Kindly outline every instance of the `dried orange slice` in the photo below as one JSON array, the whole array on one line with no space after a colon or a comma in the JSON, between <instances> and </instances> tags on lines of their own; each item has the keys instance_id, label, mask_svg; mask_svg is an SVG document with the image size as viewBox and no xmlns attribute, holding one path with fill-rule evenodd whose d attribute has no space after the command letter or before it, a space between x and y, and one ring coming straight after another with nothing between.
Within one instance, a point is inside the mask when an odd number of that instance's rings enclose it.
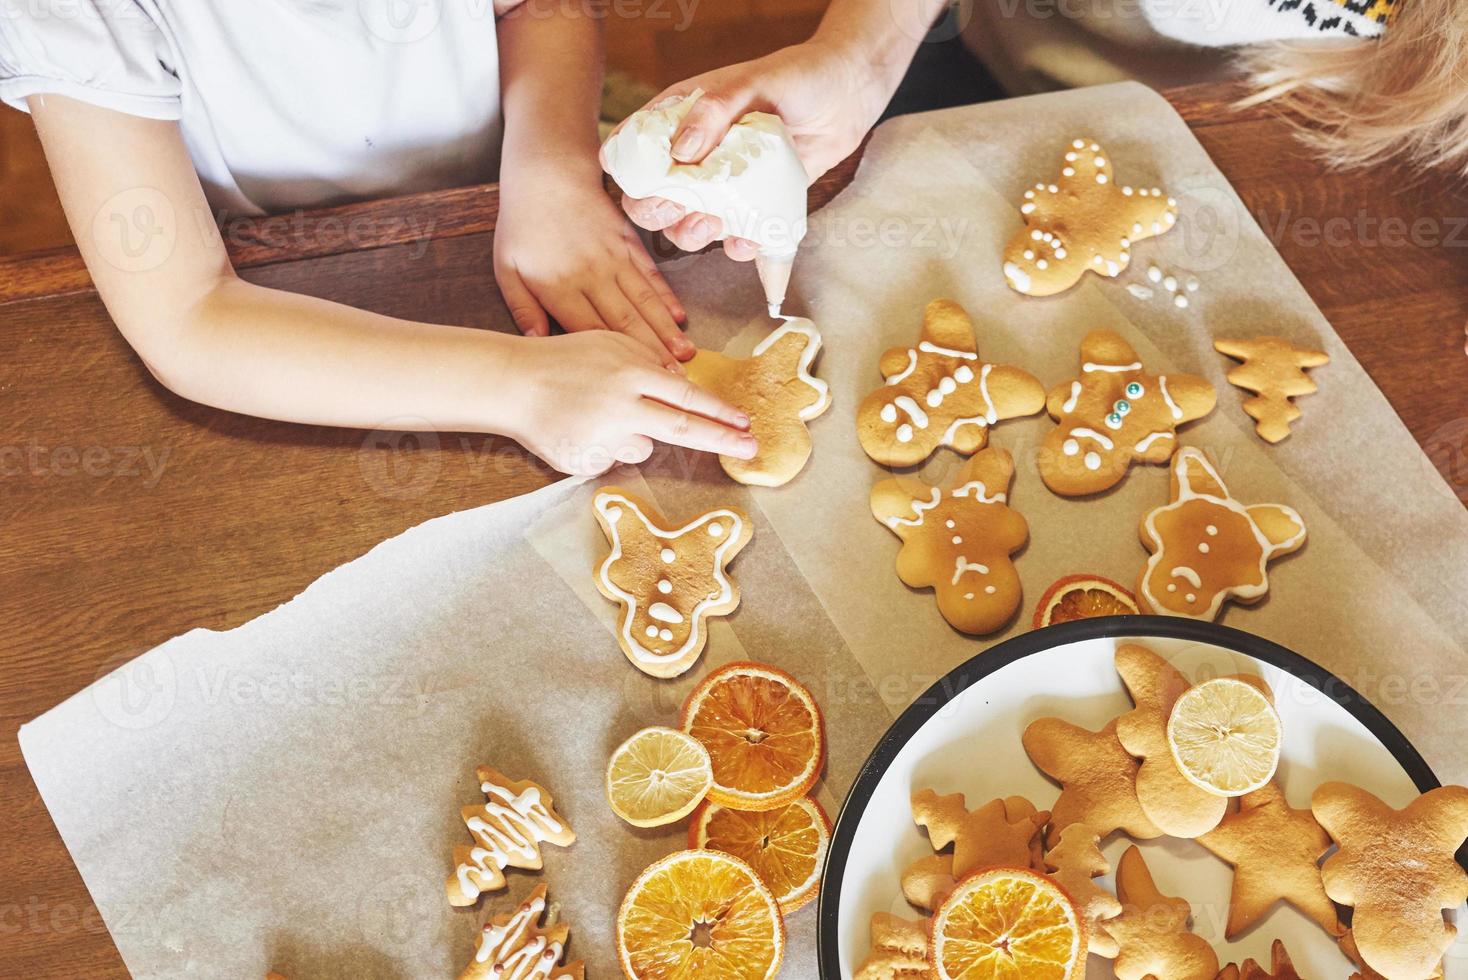
<instances>
[{"instance_id":1,"label":"dried orange slice","mask_svg":"<svg viewBox=\"0 0 1468 980\"><path fill-rule=\"evenodd\" d=\"M686 817L703 801L712 784L711 760L703 745L682 731L651 726L636 733L613 752L606 773L606 792L613 811L631 826L646 828L665 825Z\"/></svg>"},{"instance_id":2,"label":"dried orange slice","mask_svg":"<svg viewBox=\"0 0 1468 980\"><path fill-rule=\"evenodd\" d=\"M730 855L708 850L689 850L672 854L647 868L630 888L619 911L617 923L618 954L624 975L631 980L692 980L697 977L724 980L767 980L778 974L784 951L784 926L774 897L750 866Z\"/></svg>"},{"instance_id":3,"label":"dried orange slice","mask_svg":"<svg viewBox=\"0 0 1468 980\"><path fill-rule=\"evenodd\" d=\"M682 709L681 728L702 743L711 756L714 778L709 800L737 810L769 810L783 806L806 794L819 776L824 760L823 719L811 693L790 675L769 665L735 662L712 673L692 692Z\"/></svg>"},{"instance_id":4,"label":"dried orange slice","mask_svg":"<svg viewBox=\"0 0 1468 980\"><path fill-rule=\"evenodd\" d=\"M710 849L732 854L749 864L772 891L782 914L788 915L816 896L830 840L830 823L823 809L813 798L804 797L778 809L762 812L738 811L713 803L706 804L695 816L689 831L689 847Z\"/></svg>"},{"instance_id":5,"label":"dried orange slice","mask_svg":"<svg viewBox=\"0 0 1468 980\"><path fill-rule=\"evenodd\" d=\"M1050 586L1042 596L1034 614L1033 627L1037 628L1080 619L1115 615L1138 614L1139 609L1132 593L1113 581L1102 577L1084 574L1063 577Z\"/></svg>"},{"instance_id":6,"label":"dried orange slice","mask_svg":"<svg viewBox=\"0 0 1468 980\"><path fill-rule=\"evenodd\" d=\"M1275 775L1281 752L1282 724L1279 716L1266 694L1245 680L1222 676L1190 687L1174 704L1166 730L1170 751L1181 774L1195 785L1217 796L1239 796L1263 787Z\"/></svg>"},{"instance_id":7,"label":"dried orange slice","mask_svg":"<svg viewBox=\"0 0 1468 980\"><path fill-rule=\"evenodd\" d=\"M992 980L1023 977L1027 980L1078 980L1085 975L1087 947L1084 921L1070 896L1056 882L1029 869L998 868L979 872L961 881L943 903L932 920L931 952L934 975L939 980Z\"/></svg>"}]
</instances>

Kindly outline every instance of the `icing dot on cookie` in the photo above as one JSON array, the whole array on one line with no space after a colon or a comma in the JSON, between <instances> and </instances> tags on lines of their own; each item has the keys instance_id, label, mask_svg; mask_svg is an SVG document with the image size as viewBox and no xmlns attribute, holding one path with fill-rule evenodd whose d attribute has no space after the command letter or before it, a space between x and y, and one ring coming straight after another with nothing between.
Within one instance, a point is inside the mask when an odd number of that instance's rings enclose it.
<instances>
[{"instance_id":1,"label":"icing dot on cookie","mask_svg":"<svg viewBox=\"0 0 1468 980\"><path fill-rule=\"evenodd\" d=\"M903 424L896 430L896 437L899 442L907 443L913 438L913 432L912 427L908 424Z\"/></svg>"},{"instance_id":2,"label":"icing dot on cookie","mask_svg":"<svg viewBox=\"0 0 1468 980\"><path fill-rule=\"evenodd\" d=\"M882 421L889 423L895 422L897 417L896 407L890 403L883 406L879 414Z\"/></svg>"},{"instance_id":3,"label":"icing dot on cookie","mask_svg":"<svg viewBox=\"0 0 1468 980\"><path fill-rule=\"evenodd\" d=\"M1056 247L1054 254L1055 258L1060 259L1064 259L1067 254L1065 249L1060 247Z\"/></svg>"},{"instance_id":4,"label":"icing dot on cookie","mask_svg":"<svg viewBox=\"0 0 1468 980\"><path fill-rule=\"evenodd\" d=\"M1125 388L1125 392L1129 397L1134 398L1141 397L1144 393L1144 387L1138 382L1133 381L1127 384Z\"/></svg>"},{"instance_id":5,"label":"icing dot on cookie","mask_svg":"<svg viewBox=\"0 0 1468 980\"><path fill-rule=\"evenodd\" d=\"M657 638L659 633L657 626L649 625L646 629L646 635L650 638Z\"/></svg>"},{"instance_id":6,"label":"icing dot on cookie","mask_svg":"<svg viewBox=\"0 0 1468 980\"><path fill-rule=\"evenodd\" d=\"M974 374L971 368L966 365L961 365L955 372L954 376L957 382L962 383L968 383L973 379Z\"/></svg>"},{"instance_id":7,"label":"icing dot on cookie","mask_svg":"<svg viewBox=\"0 0 1468 980\"><path fill-rule=\"evenodd\" d=\"M1176 207L1177 205L1177 200L1172 197L1167 197L1167 203L1169 206Z\"/></svg>"},{"instance_id":8,"label":"icing dot on cookie","mask_svg":"<svg viewBox=\"0 0 1468 980\"><path fill-rule=\"evenodd\" d=\"M1093 257L1093 262L1097 265L1101 265L1104 261L1101 255L1098 254Z\"/></svg>"},{"instance_id":9,"label":"icing dot on cookie","mask_svg":"<svg viewBox=\"0 0 1468 980\"><path fill-rule=\"evenodd\" d=\"M1044 236L1040 230L1036 229L1031 231L1031 238L1036 241L1042 240Z\"/></svg>"},{"instance_id":10,"label":"icing dot on cookie","mask_svg":"<svg viewBox=\"0 0 1468 980\"><path fill-rule=\"evenodd\" d=\"M1077 154L1074 152L1067 152L1065 155L1065 160L1068 162L1075 162L1077 159Z\"/></svg>"},{"instance_id":11,"label":"icing dot on cookie","mask_svg":"<svg viewBox=\"0 0 1468 980\"><path fill-rule=\"evenodd\" d=\"M672 590L672 585L670 581L666 579L662 579L657 584L658 591L664 594L669 594Z\"/></svg>"},{"instance_id":12,"label":"icing dot on cookie","mask_svg":"<svg viewBox=\"0 0 1468 980\"><path fill-rule=\"evenodd\" d=\"M1208 535L1213 536L1218 534L1218 528L1214 525L1210 524L1206 526L1205 530Z\"/></svg>"},{"instance_id":13,"label":"icing dot on cookie","mask_svg":"<svg viewBox=\"0 0 1468 980\"><path fill-rule=\"evenodd\" d=\"M1074 168L1067 166L1062 169L1063 176L1068 177L1074 176L1075 172Z\"/></svg>"},{"instance_id":14,"label":"icing dot on cookie","mask_svg":"<svg viewBox=\"0 0 1468 980\"><path fill-rule=\"evenodd\" d=\"M1094 159L1094 163L1096 167L1100 168L1106 166L1106 162L1104 158L1100 156L1096 156Z\"/></svg>"},{"instance_id":15,"label":"icing dot on cookie","mask_svg":"<svg viewBox=\"0 0 1468 980\"><path fill-rule=\"evenodd\" d=\"M1163 287L1170 292L1176 292L1178 285L1176 278L1174 276L1168 275L1163 280Z\"/></svg>"},{"instance_id":16,"label":"icing dot on cookie","mask_svg":"<svg viewBox=\"0 0 1468 980\"><path fill-rule=\"evenodd\" d=\"M724 532L724 527L719 523L715 522L708 525L708 534L712 537L720 537Z\"/></svg>"},{"instance_id":17,"label":"icing dot on cookie","mask_svg":"<svg viewBox=\"0 0 1468 980\"><path fill-rule=\"evenodd\" d=\"M1184 597L1185 601L1190 604L1196 601L1196 595L1192 593L1187 593Z\"/></svg>"},{"instance_id":18,"label":"icing dot on cookie","mask_svg":"<svg viewBox=\"0 0 1468 980\"><path fill-rule=\"evenodd\" d=\"M1030 200L1034 198L1035 194L1033 189L1027 189L1024 194L1024 199Z\"/></svg>"},{"instance_id":19,"label":"icing dot on cookie","mask_svg":"<svg viewBox=\"0 0 1468 980\"><path fill-rule=\"evenodd\" d=\"M1037 268L1042 270L1047 268L1048 264L1047 260L1043 259L1039 259L1036 263Z\"/></svg>"},{"instance_id":20,"label":"icing dot on cookie","mask_svg":"<svg viewBox=\"0 0 1468 980\"><path fill-rule=\"evenodd\" d=\"M1189 276L1185 283L1185 287L1188 292L1194 292L1198 290L1200 286L1199 280L1195 277Z\"/></svg>"},{"instance_id":21,"label":"icing dot on cookie","mask_svg":"<svg viewBox=\"0 0 1468 980\"><path fill-rule=\"evenodd\" d=\"M951 540L954 545L958 545L962 543L962 539L961 536L954 535Z\"/></svg>"},{"instance_id":22,"label":"icing dot on cookie","mask_svg":"<svg viewBox=\"0 0 1468 980\"><path fill-rule=\"evenodd\" d=\"M1069 456L1075 456L1079 451L1079 445L1076 439L1066 439L1062 446L1064 453Z\"/></svg>"},{"instance_id":23,"label":"icing dot on cookie","mask_svg":"<svg viewBox=\"0 0 1468 980\"><path fill-rule=\"evenodd\" d=\"M950 519L945 522L945 526L950 529L955 528L955 520Z\"/></svg>"},{"instance_id":24,"label":"icing dot on cookie","mask_svg":"<svg viewBox=\"0 0 1468 980\"><path fill-rule=\"evenodd\" d=\"M1088 470L1098 470L1101 465L1101 457L1095 451L1087 452L1084 458L1084 464Z\"/></svg>"},{"instance_id":25,"label":"icing dot on cookie","mask_svg":"<svg viewBox=\"0 0 1468 980\"><path fill-rule=\"evenodd\" d=\"M1027 249L1022 252L1023 257L1027 260L1033 260L1035 257L1035 252L1031 249Z\"/></svg>"},{"instance_id":26,"label":"icing dot on cookie","mask_svg":"<svg viewBox=\"0 0 1468 980\"><path fill-rule=\"evenodd\" d=\"M1166 591L1170 593L1174 593L1177 591L1177 587L1175 583L1169 583L1166 588Z\"/></svg>"},{"instance_id":27,"label":"icing dot on cookie","mask_svg":"<svg viewBox=\"0 0 1468 980\"><path fill-rule=\"evenodd\" d=\"M1209 552L1210 548L1209 544L1205 542L1198 543L1198 551L1205 554Z\"/></svg>"},{"instance_id":28,"label":"icing dot on cookie","mask_svg":"<svg viewBox=\"0 0 1468 980\"><path fill-rule=\"evenodd\" d=\"M1115 430L1120 429L1123 424L1123 418L1118 412L1112 412L1106 417L1105 422L1108 428Z\"/></svg>"},{"instance_id":29,"label":"icing dot on cookie","mask_svg":"<svg viewBox=\"0 0 1468 980\"><path fill-rule=\"evenodd\" d=\"M957 383L952 377L943 377L939 383L938 390L945 395L952 394L956 389Z\"/></svg>"},{"instance_id":30,"label":"icing dot on cookie","mask_svg":"<svg viewBox=\"0 0 1468 980\"><path fill-rule=\"evenodd\" d=\"M1132 196L1135 190L1130 186L1124 186L1122 189L1122 193L1126 196Z\"/></svg>"},{"instance_id":31,"label":"icing dot on cookie","mask_svg":"<svg viewBox=\"0 0 1468 980\"><path fill-rule=\"evenodd\" d=\"M1020 209L1022 214L1028 214L1034 211L1036 207L1033 203L1026 203L1021 205Z\"/></svg>"},{"instance_id":32,"label":"icing dot on cookie","mask_svg":"<svg viewBox=\"0 0 1468 980\"><path fill-rule=\"evenodd\" d=\"M1102 173L1098 173L1096 176L1096 182L1099 184L1106 184L1108 179L1106 174Z\"/></svg>"},{"instance_id":33,"label":"icing dot on cookie","mask_svg":"<svg viewBox=\"0 0 1468 980\"><path fill-rule=\"evenodd\" d=\"M659 638L665 642L671 641L674 637L670 629L662 629L659 634Z\"/></svg>"},{"instance_id":34,"label":"icing dot on cookie","mask_svg":"<svg viewBox=\"0 0 1468 980\"><path fill-rule=\"evenodd\" d=\"M670 548L664 548L661 550L660 557L664 563L672 563L676 557L674 550Z\"/></svg>"},{"instance_id":35,"label":"icing dot on cookie","mask_svg":"<svg viewBox=\"0 0 1468 980\"><path fill-rule=\"evenodd\" d=\"M935 389L928 392L926 399L927 404L931 407L937 407L942 404L943 396L940 390Z\"/></svg>"},{"instance_id":36,"label":"icing dot on cookie","mask_svg":"<svg viewBox=\"0 0 1468 980\"><path fill-rule=\"evenodd\" d=\"M1173 298L1174 305L1179 308L1187 308L1189 305L1189 301L1186 295L1178 294Z\"/></svg>"},{"instance_id":37,"label":"icing dot on cookie","mask_svg":"<svg viewBox=\"0 0 1468 980\"><path fill-rule=\"evenodd\" d=\"M1053 194L1058 192L1058 187L1054 184L1050 184L1048 187L1049 192Z\"/></svg>"},{"instance_id":38,"label":"icing dot on cookie","mask_svg":"<svg viewBox=\"0 0 1468 980\"><path fill-rule=\"evenodd\" d=\"M1085 145L1085 139L1078 138L1073 141L1072 146L1077 149L1082 149Z\"/></svg>"},{"instance_id":39,"label":"icing dot on cookie","mask_svg":"<svg viewBox=\"0 0 1468 980\"><path fill-rule=\"evenodd\" d=\"M973 600L975 597L975 593L969 592L964 594L964 598L967 600Z\"/></svg>"},{"instance_id":40,"label":"icing dot on cookie","mask_svg":"<svg viewBox=\"0 0 1468 980\"><path fill-rule=\"evenodd\" d=\"M993 594L997 591L996 587L992 585L987 585L985 589L986 594Z\"/></svg>"}]
</instances>

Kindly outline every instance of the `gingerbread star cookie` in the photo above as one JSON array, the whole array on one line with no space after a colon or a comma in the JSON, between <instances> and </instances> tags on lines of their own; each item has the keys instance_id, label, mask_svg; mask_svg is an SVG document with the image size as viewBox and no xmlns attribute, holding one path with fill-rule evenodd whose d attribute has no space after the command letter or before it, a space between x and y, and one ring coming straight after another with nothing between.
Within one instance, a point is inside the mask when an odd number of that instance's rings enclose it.
<instances>
[{"instance_id":1,"label":"gingerbread star cookie","mask_svg":"<svg viewBox=\"0 0 1468 980\"><path fill-rule=\"evenodd\" d=\"M1137 596L1143 611L1201 620L1214 620L1228 598L1247 603L1261 600L1268 588L1266 568L1268 561L1301 548L1306 541L1306 528L1299 513L1284 504L1244 505L1232 497L1214 466L1200 450L1185 446L1173 459L1170 503L1145 514L1139 531L1143 545L1152 553L1138 580Z\"/></svg>"},{"instance_id":2,"label":"gingerbread star cookie","mask_svg":"<svg viewBox=\"0 0 1468 980\"><path fill-rule=\"evenodd\" d=\"M1312 799L1313 814L1340 848L1320 867L1324 888L1331 899L1353 909L1350 932L1365 966L1393 980L1419 980L1433 975L1445 951L1452 945L1457 930L1444 921L1443 912L1468 901L1468 877L1454 856L1468 835L1468 788L1450 785L1427 792L1399 811L1364 790L1342 782L1328 782L1317 788Z\"/></svg>"},{"instance_id":3,"label":"gingerbread star cookie","mask_svg":"<svg viewBox=\"0 0 1468 980\"><path fill-rule=\"evenodd\" d=\"M1045 855L1045 865L1051 876L1068 894L1085 920L1089 953L1112 959L1120 952L1117 943L1102 923L1122 913L1122 906L1114 895L1094 883L1094 878L1108 873L1112 869L1099 848L1101 837L1094 828L1082 823L1072 823L1059 833L1055 845Z\"/></svg>"},{"instance_id":4,"label":"gingerbread star cookie","mask_svg":"<svg viewBox=\"0 0 1468 980\"><path fill-rule=\"evenodd\" d=\"M1025 519L1007 504L1007 494L1015 468L1009 452L991 447L967 460L949 485L932 487L913 475L884 480L872 488L870 502L873 514L903 541L896 563L897 576L910 588L934 588L940 613L955 628L968 634L984 634L1000 629L1017 612L1022 598L1020 580L1010 556L1024 545L1029 535Z\"/></svg>"},{"instance_id":5,"label":"gingerbread star cookie","mask_svg":"<svg viewBox=\"0 0 1468 980\"><path fill-rule=\"evenodd\" d=\"M460 975L460 980L584 980L584 966L580 961L567 965L560 965L570 928L563 923L542 924L542 917L546 911L546 886L541 885L512 913L495 917L484 924L473 959Z\"/></svg>"},{"instance_id":6,"label":"gingerbread star cookie","mask_svg":"<svg viewBox=\"0 0 1468 980\"><path fill-rule=\"evenodd\" d=\"M1291 399L1317 391L1317 385L1304 371L1328 363L1329 357L1324 352L1296 347L1284 338L1268 336L1249 339L1216 339L1213 345L1218 352L1243 362L1229 371L1226 377L1231 384L1253 392L1257 396L1243 402L1244 411L1255 420L1257 435L1271 443L1278 443L1290 434L1290 424L1302 415Z\"/></svg>"},{"instance_id":7,"label":"gingerbread star cookie","mask_svg":"<svg viewBox=\"0 0 1468 980\"><path fill-rule=\"evenodd\" d=\"M928 958L929 946L928 922L907 920L887 913L874 913L870 926L872 951L854 973L853 980L931 980Z\"/></svg>"},{"instance_id":8,"label":"gingerbread star cookie","mask_svg":"<svg viewBox=\"0 0 1468 980\"><path fill-rule=\"evenodd\" d=\"M1104 838L1119 829L1133 839L1152 839L1163 833L1145 814L1137 797L1136 780L1139 765L1117 739L1115 719L1095 733L1058 718L1041 718L1029 724L1022 737L1023 746L1036 766L1063 787L1052 809L1052 833L1065 831L1071 824L1084 823Z\"/></svg>"},{"instance_id":9,"label":"gingerbread star cookie","mask_svg":"<svg viewBox=\"0 0 1468 980\"><path fill-rule=\"evenodd\" d=\"M986 446L989 428L1002 420L1036 414L1044 405L1044 389L1033 376L1019 368L982 361L978 355L972 323L963 308L953 300L939 299L927 304L920 339L914 347L888 349L878 363L886 384L869 394L858 407L857 422L860 445L873 460L886 466L905 467L921 463L942 445L968 455Z\"/></svg>"},{"instance_id":10,"label":"gingerbread star cookie","mask_svg":"<svg viewBox=\"0 0 1468 980\"><path fill-rule=\"evenodd\" d=\"M1025 224L1011 239L1004 253L1003 273L1008 284L1018 292L1037 297L1058 294L1078 283L1087 271L1113 279L1128 267L1134 243L1168 232L1178 221L1177 201L1157 188L1116 183L1109 156L1096 141L1078 138L1067 148L1059 176L1049 183L1041 181L1025 192L1020 211Z\"/></svg>"},{"instance_id":11,"label":"gingerbread star cookie","mask_svg":"<svg viewBox=\"0 0 1468 980\"><path fill-rule=\"evenodd\" d=\"M476 843L454 848L455 870L445 884L449 903L455 907L471 906L482 893L505 887L504 869L510 867L537 871L543 867L541 844L548 843L564 848L575 842L576 836L569 824L555 809L551 793L534 781L513 781L489 766L476 768L476 776L486 799L486 804L463 808L460 815Z\"/></svg>"},{"instance_id":12,"label":"gingerbread star cookie","mask_svg":"<svg viewBox=\"0 0 1468 980\"><path fill-rule=\"evenodd\" d=\"M738 359L713 351L700 351L685 366L686 377L744 411L750 417L750 431L760 446L755 457L747 460L720 455L720 463L728 476L743 484L778 487L792 480L804 467L813 449L807 423L824 413L832 403L828 385L811 373L811 365L821 347L821 336L809 319L790 317L759 344L750 358Z\"/></svg>"},{"instance_id":13,"label":"gingerbread star cookie","mask_svg":"<svg viewBox=\"0 0 1468 980\"><path fill-rule=\"evenodd\" d=\"M1116 332L1102 329L1087 333L1080 347L1081 376L1050 390L1045 406L1058 425L1044 440L1038 459L1040 475L1050 490L1066 497L1099 493L1121 482L1133 462L1166 463L1177 446L1177 427L1210 414L1216 402L1216 392L1205 379L1189 374L1153 374L1146 371L1133 347Z\"/></svg>"},{"instance_id":14,"label":"gingerbread star cookie","mask_svg":"<svg viewBox=\"0 0 1468 980\"><path fill-rule=\"evenodd\" d=\"M728 564L750 540L753 526L742 511L728 507L710 511L677 528L665 520L650 504L618 486L599 489L594 498L594 512L612 548L597 570L596 581L601 594L623 606L617 633L622 650L635 667L654 677L669 678L682 674L696 662L707 640L706 619L732 612L739 603L739 588L727 571Z\"/></svg>"},{"instance_id":15,"label":"gingerbread star cookie","mask_svg":"<svg viewBox=\"0 0 1468 980\"><path fill-rule=\"evenodd\" d=\"M1124 909L1120 915L1105 922L1104 927L1120 946L1114 967L1117 980L1143 980L1148 977L1170 980L1214 980L1219 971L1218 959L1208 942L1187 930L1191 913L1189 903L1184 899L1163 895L1157 888L1138 848L1132 845L1121 857L1116 875L1117 895Z\"/></svg>"},{"instance_id":16,"label":"gingerbread star cookie","mask_svg":"<svg viewBox=\"0 0 1468 980\"><path fill-rule=\"evenodd\" d=\"M1322 884L1318 861L1331 846L1331 839L1309 810L1290 807L1282 791L1273 781L1239 798L1239 810L1225 816L1216 828L1197 837L1199 843L1235 868L1225 939L1230 940L1262 918L1280 900L1294 906L1335 937L1343 932L1335 909Z\"/></svg>"}]
</instances>

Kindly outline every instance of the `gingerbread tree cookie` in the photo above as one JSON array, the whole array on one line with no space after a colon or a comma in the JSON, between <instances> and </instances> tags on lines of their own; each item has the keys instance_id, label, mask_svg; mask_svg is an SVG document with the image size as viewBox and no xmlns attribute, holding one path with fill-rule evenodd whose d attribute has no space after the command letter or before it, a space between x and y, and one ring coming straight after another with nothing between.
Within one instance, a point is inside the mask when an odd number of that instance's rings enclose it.
<instances>
[{"instance_id":1,"label":"gingerbread tree cookie","mask_svg":"<svg viewBox=\"0 0 1468 980\"><path fill-rule=\"evenodd\" d=\"M560 965L570 929L566 924L550 921L542 926L541 919L546 910L546 887L541 885L511 914L494 917L484 925L473 959L460 975L459 980L583 980L584 968L581 962Z\"/></svg>"},{"instance_id":2,"label":"gingerbread tree cookie","mask_svg":"<svg viewBox=\"0 0 1468 980\"><path fill-rule=\"evenodd\" d=\"M1052 491L1068 497L1099 493L1121 482L1134 461L1158 464L1168 461L1177 445L1177 427L1208 415L1216 403L1216 392L1204 378L1186 374L1164 375L1146 372L1133 346L1113 330L1094 330L1085 336L1080 347L1081 375L1050 390L1045 407L1059 425L1045 439L1038 458L1041 478Z\"/></svg>"},{"instance_id":3,"label":"gingerbread tree cookie","mask_svg":"<svg viewBox=\"0 0 1468 980\"><path fill-rule=\"evenodd\" d=\"M740 359L709 351L700 351L684 367L689 379L744 411L750 418L750 431L760 445L756 456L749 460L720 455L721 466L730 477L743 484L778 487L790 481L803 469L811 454L813 444L806 424L825 412L832 402L827 384L810 373L811 365L821 347L821 336L809 319L790 317L759 344L750 358Z\"/></svg>"},{"instance_id":4,"label":"gingerbread tree cookie","mask_svg":"<svg viewBox=\"0 0 1468 980\"><path fill-rule=\"evenodd\" d=\"M623 607L616 635L625 655L641 671L657 678L680 676L696 662L707 640L707 618L732 612L739 604L739 590L726 567L752 537L752 526L747 516L735 508L722 508L702 514L679 528L668 522L651 505L620 487L606 487L595 493L594 512L610 544L610 553L597 569L596 582L602 594Z\"/></svg>"},{"instance_id":5,"label":"gingerbread tree cookie","mask_svg":"<svg viewBox=\"0 0 1468 980\"><path fill-rule=\"evenodd\" d=\"M486 804L462 808L461 815L467 828L475 839L475 845L456 847L454 851L455 871L447 880L446 889L449 904L460 907L472 905L482 892L498 890L507 884L502 871L508 867L535 870L543 868L540 844L548 843L565 848L575 841L576 835L564 818L556 812L551 794L542 786L532 781L512 781L491 767L481 766L475 772L487 800Z\"/></svg>"},{"instance_id":6,"label":"gingerbread tree cookie","mask_svg":"<svg viewBox=\"0 0 1468 980\"><path fill-rule=\"evenodd\" d=\"M1332 900L1353 908L1350 935L1365 965L1392 980L1419 980L1433 975L1445 951L1452 945L1457 930L1443 920L1443 912L1468 901L1468 877L1454 856L1468 835L1468 787L1450 786L1431 790L1398 811L1363 789L1341 782L1328 782L1317 788L1312 799L1313 814L1340 848L1321 865L1324 889Z\"/></svg>"},{"instance_id":7,"label":"gingerbread tree cookie","mask_svg":"<svg viewBox=\"0 0 1468 980\"><path fill-rule=\"evenodd\" d=\"M1020 210L1025 224L1011 239L1004 253L1003 273L1008 284L1018 292L1032 296L1049 296L1071 288L1089 271L1112 279L1128 267L1134 243L1168 232L1178 219L1177 202L1157 188L1135 187L1115 181L1109 156L1097 142L1079 137L1067 149L1059 176L1052 183L1040 182L1025 191Z\"/></svg>"},{"instance_id":8,"label":"gingerbread tree cookie","mask_svg":"<svg viewBox=\"0 0 1468 980\"><path fill-rule=\"evenodd\" d=\"M902 539L896 567L900 581L913 588L934 587L940 613L955 629L972 634L989 633L1001 628L1018 610L1021 599L1020 578L1010 558L1027 541L1028 529L1023 517L1007 505L1007 492L1015 469L1011 456L1004 450L990 447L966 461L951 484L933 488L915 476L888 479L875 485L870 498L873 515Z\"/></svg>"},{"instance_id":9,"label":"gingerbread tree cookie","mask_svg":"<svg viewBox=\"0 0 1468 980\"><path fill-rule=\"evenodd\" d=\"M1262 599L1268 588L1266 565L1270 560L1297 550L1306 542L1306 528L1300 514L1284 504L1243 505L1232 497L1215 468L1200 450L1185 446L1173 459L1170 503L1145 514L1139 531L1143 545L1152 553L1138 580L1137 597L1144 611L1202 620L1214 620L1228 598L1248 603Z\"/></svg>"},{"instance_id":10,"label":"gingerbread tree cookie","mask_svg":"<svg viewBox=\"0 0 1468 980\"><path fill-rule=\"evenodd\" d=\"M1243 362L1228 372L1227 379L1231 384L1253 392L1257 396L1243 402L1244 411L1256 421L1256 433L1270 443L1278 443L1290 434L1290 424L1301 415L1291 398L1316 392L1318 386L1304 371L1328 363L1329 357L1324 352L1296 347L1282 337L1264 336L1250 339L1216 339L1214 345L1216 351Z\"/></svg>"},{"instance_id":11,"label":"gingerbread tree cookie","mask_svg":"<svg viewBox=\"0 0 1468 980\"><path fill-rule=\"evenodd\" d=\"M1071 823L1059 835L1055 844L1045 856L1045 863L1051 877L1064 888L1085 920L1089 953L1113 959L1119 952L1119 946L1102 923L1122 913L1122 906L1116 896L1095 884L1093 879L1112 870L1098 846L1102 835L1084 823Z\"/></svg>"},{"instance_id":12,"label":"gingerbread tree cookie","mask_svg":"<svg viewBox=\"0 0 1468 980\"><path fill-rule=\"evenodd\" d=\"M940 446L948 446L965 455L986 446L989 428L999 421L1038 413L1044 404L1044 389L1033 376L1019 368L985 362L978 355L972 323L963 308L953 300L937 299L926 306L920 339L914 347L888 349L878 363L886 384L864 398L857 411L858 438L870 458L883 465L902 467L920 464Z\"/></svg>"},{"instance_id":13,"label":"gingerbread tree cookie","mask_svg":"<svg viewBox=\"0 0 1468 980\"><path fill-rule=\"evenodd\" d=\"M1114 720L1095 733L1058 718L1037 719L1026 728L1022 738L1024 748L1039 769L1063 786L1052 810L1052 833L1065 831L1071 824L1084 823L1104 838L1119 829L1134 839L1152 839L1163 833L1145 814L1137 797L1136 781L1139 764L1117 739Z\"/></svg>"},{"instance_id":14,"label":"gingerbread tree cookie","mask_svg":"<svg viewBox=\"0 0 1468 980\"><path fill-rule=\"evenodd\" d=\"M1157 888L1138 848L1132 845L1121 857L1116 875L1117 895L1124 909L1120 915L1105 922L1104 927L1120 946L1114 965L1117 980L1143 980L1148 977L1176 980L1214 980L1219 971L1218 959L1212 948L1204 939L1187 931L1191 913L1189 903L1183 899L1164 895Z\"/></svg>"},{"instance_id":15,"label":"gingerbread tree cookie","mask_svg":"<svg viewBox=\"0 0 1468 980\"><path fill-rule=\"evenodd\" d=\"M1342 932L1335 907L1325 892L1317 862L1331 846L1330 838L1308 809L1293 809L1276 783L1272 782L1239 798L1239 811L1226 815L1215 829L1198 837L1199 843L1234 867L1234 878L1225 937L1230 940L1262 918L1277 901L1284 901L1300 910L1334 937Z\"/></svg>"},{"instance_id":16,"label":"gingerbread tree cookie","mask_svg":"<svg viewBox=\"0 0 1468 980\"><path fill-rule=\"evenodd\" d=\"M875 913L870 921L872 951L854 973L853 980L930 980L929 955L929 926L926 920L906 920L887 913Z\"/></svg>"}]
</instances>

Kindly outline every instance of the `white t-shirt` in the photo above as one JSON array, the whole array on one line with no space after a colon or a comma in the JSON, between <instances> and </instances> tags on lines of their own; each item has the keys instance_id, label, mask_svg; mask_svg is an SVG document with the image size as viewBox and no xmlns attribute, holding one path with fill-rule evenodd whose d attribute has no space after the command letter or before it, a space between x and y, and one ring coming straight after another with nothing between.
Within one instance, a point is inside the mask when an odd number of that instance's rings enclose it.
<instances>
[{"instance_id":1,"label":"white t-shirt","mask_svg":"<svg viewBox=\"0 0 1468 980\"><path fill-rule=\"evenodd\" d=\"M178 122L212 206L236 214L258 214L494 180L502 136L495 15L492 0L0 0L0 100L23 110L30 95L59 94L130 114Z\"/></svg>"}]
</instances>

